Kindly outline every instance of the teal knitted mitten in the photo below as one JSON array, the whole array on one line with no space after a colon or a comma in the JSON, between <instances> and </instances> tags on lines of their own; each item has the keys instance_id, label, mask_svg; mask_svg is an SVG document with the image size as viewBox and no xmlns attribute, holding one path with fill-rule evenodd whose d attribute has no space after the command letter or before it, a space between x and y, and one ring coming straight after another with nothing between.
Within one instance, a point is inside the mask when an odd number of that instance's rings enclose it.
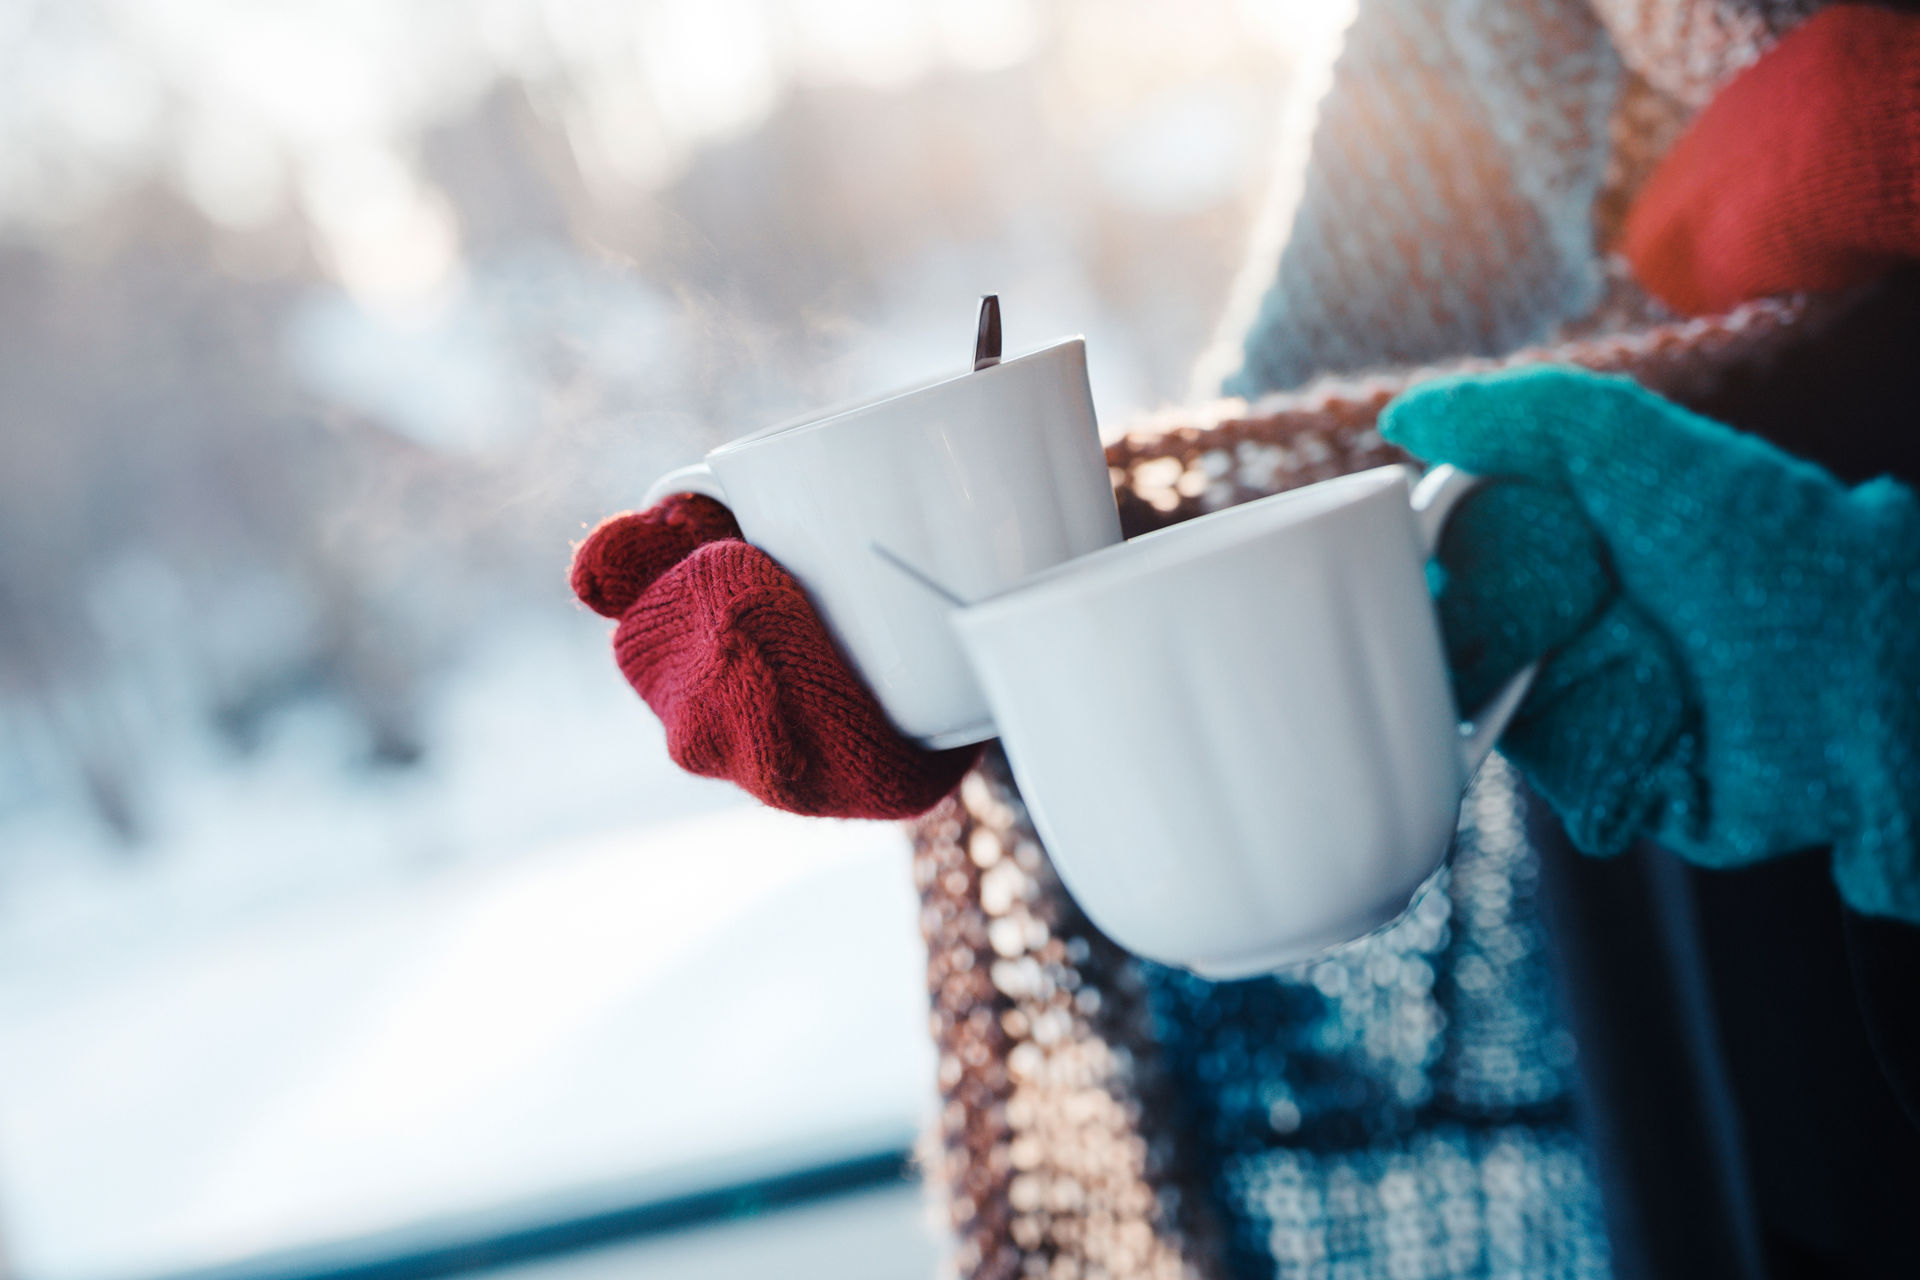
<instances>
[{"instance_id":1,"label":"teal knitted mitten","mask_svg":"<svg viewBox=\"0 0 1920 1280\"><path fill-rule=\"evenodd\" d=\"M1580 848L1606 854L1647 835L1702 866L1733 866L1812 846L1831 845L1840 893L1856 910L1920 923L1920 504L1908 489L1884 479L1850 490L1823 470L1671 404L1627 381L1573 370L1538 368L1433 381L1400 397L1380 420L1383 436L1420 457L1515 483L1491 485L1467 500L1440 546L1439 608L1462 705L1475 706L1499 679L1544 654L1541 675L1501 746L1561 815Z\"/></svg>"}]
</instances>

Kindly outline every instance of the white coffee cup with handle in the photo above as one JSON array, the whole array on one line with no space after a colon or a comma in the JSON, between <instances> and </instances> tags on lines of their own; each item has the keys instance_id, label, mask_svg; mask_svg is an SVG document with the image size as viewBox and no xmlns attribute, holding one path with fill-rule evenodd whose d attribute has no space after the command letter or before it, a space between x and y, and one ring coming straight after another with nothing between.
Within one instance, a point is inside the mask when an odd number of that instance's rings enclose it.
<instances>
[{"instance_id":1,"label":"white coffee cup with handle","mask_svg":"<svg viewBox=\"0 0 1920 1280\"><path fill-rule=\"evenodd\" d=\"M643 507L680 492L703 493L730 507L747 541L768 553L800 582L836 641L898 729L925 746L940 748L984 740L996 732L986 702L948 623L952 605L874 553L876 549L920 570L964 600L992 595L1036 572L1121 541L1118 515L1091 400L1083 340L1077 337L865 403L783 424L720 445L700 463L668 473L648 489Z\"/></svg>"},{"instance_id":2,"label":"white coffee cup with handle","mask_svg":"<svg viewBox=\"0 0 1920 1280\"><path fill-rule=\"evenodd\" d=\"M1295 963L1392 922L1445 860L1464 789L1523 698L1533 673L1521 672L1465 727L1455 705L1424 569L1449 512L1477 480L1442 467L1411 490L1409 469L1386 466L1204 515L1065 564L954 614L955 629L977 672L1026 803L1065 886L1097 926L1130 951L1217 979L1243 977Z\"/></svg>"}]
</instances>

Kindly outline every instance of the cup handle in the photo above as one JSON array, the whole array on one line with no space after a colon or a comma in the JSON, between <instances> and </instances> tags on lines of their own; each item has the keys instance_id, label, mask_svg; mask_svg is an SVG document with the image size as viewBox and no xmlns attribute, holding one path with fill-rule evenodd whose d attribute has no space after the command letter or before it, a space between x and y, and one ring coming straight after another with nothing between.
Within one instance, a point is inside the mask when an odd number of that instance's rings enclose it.
<instances>
[{"instance_id":1,"label":"cup handle","mask_svg":"<svg viewBox=\"0 0 1920 1280\"><path fill-rule=\"evenodd\" d=\"M1523 702L1538 671L1538 662L1530 662L1506 681L1468 723L1462 723L1458 749L1464 777L1472 779ZM1443 464L1427 472L1412 489L1411 503L1427 557L1435 555L1444 527L1461 500L1484 483L1483 478Z\"/></svg>"},{"instance_id":2,"label":"cup handle","mask_svg":"<svg viewBox=\"0 0 1920 1280\"><path fill-rule=\"evenodd\" d=\"M703 461L678 468L662 476L651 485L639 503L639 510L647 510L666 498L678 494L690 493L704 495L730 507L731 503L711 468Z\"/></svg>"}]
</instances>

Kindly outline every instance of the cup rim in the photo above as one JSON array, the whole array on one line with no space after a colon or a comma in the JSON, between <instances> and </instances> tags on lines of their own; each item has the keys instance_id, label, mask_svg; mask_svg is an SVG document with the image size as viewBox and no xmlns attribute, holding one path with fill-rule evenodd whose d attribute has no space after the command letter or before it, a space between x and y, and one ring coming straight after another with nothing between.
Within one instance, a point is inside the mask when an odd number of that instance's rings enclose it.
<instances>
[{"instance_id":1,"label":"cup rim","mask_svg":"<svg viewBox=\"0 0 1920 1280\"><path fill-rule=\"evenodd\" d=\"M1410 494L1413 468L1396 463L1331 478L1213 511L1103 548L1034 573L1002 591L954 611L957 626L989 625L1005 616L1054 601L1058 597L1084 596L1194 563L1276 528L1309 526L1333 518L1359 501L1397 486ZM1356 497L1347 492L1364 490Z\"/></svg>"},{"instance_id":2,"label":"cup rim","mask_svg":"<svg viewBox=\"0 0 1920 1280\"><path fill-rule=\"evenodd\" d=\"M883 394L792 417L718 445L705 455L709 460L743 451L749 448L865 415L966 379L991 379L1010 367L1039 363L1042 358L1070 349L1084 349L1084 334L1062 337L1007 357L984 369L967 369L933 376Z\"/></svg>"}]
</instances>

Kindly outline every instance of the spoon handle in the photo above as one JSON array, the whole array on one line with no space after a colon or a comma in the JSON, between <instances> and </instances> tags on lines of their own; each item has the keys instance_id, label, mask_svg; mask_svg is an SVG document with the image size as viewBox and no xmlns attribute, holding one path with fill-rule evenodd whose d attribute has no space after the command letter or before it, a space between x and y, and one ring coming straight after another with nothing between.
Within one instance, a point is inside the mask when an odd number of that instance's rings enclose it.
<instances>
[{"instance_id":1,"label":"spoon handle","mask_svg":"<svg viewBox=\"0 0 1920 1280\"><path fill-rule=\"evenodd\" d=\"M995 293L981 296L979 307L977 333L973 364L973 370L978 371L998 363L1001 357L1002 345L1001 319L998 297Z\"/></svg>"}]
</instances>

